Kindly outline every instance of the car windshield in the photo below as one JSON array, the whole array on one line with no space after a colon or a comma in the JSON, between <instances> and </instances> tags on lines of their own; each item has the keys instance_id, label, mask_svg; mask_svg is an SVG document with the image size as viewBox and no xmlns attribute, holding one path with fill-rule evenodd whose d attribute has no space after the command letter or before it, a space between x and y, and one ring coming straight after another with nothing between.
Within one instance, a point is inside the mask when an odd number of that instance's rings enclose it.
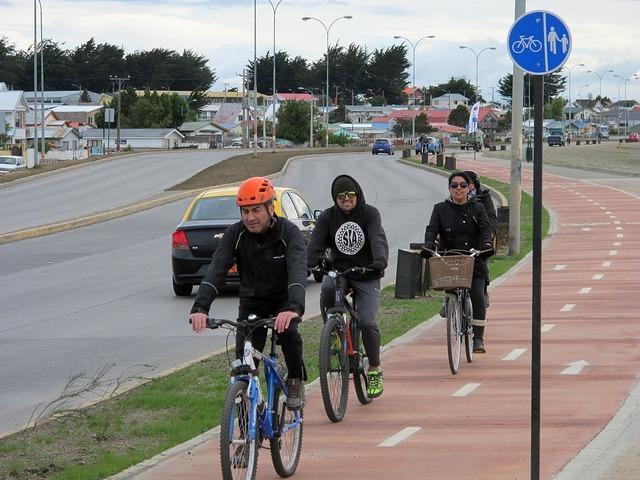
<instances>
[{"instance_id":1,"label":"car windshield","mask_svg":"<svg viewBox=\"0 0 640 480\"><path fill-rule=\"evenodd\" d=\"M204 198L197 202L190 216L190 220L236 220L240 219L240 212L238 207L236 204L236 196L221 196L223 197Z\"/></svg>"},{"instance_id":2,"label":"car windshield","mask_svg":"<svg viewBox=\"0 0 640 480\"><path fill-rule=\"evenodd\" d=\"M390 142L386 139L378 139L374 142L377 144L387 144Z\"/></svg>"},{"instance_id":3,"label":"car windshield","mask_svg":"<svg viewBox=\"0 0 640 480\"><path fill-rule=\"evenodd\" d=\"M17 159L16 159L12 157L0 157L0 162L1 164L12 165L17 165Z\"/></svg>"}]
</instances>

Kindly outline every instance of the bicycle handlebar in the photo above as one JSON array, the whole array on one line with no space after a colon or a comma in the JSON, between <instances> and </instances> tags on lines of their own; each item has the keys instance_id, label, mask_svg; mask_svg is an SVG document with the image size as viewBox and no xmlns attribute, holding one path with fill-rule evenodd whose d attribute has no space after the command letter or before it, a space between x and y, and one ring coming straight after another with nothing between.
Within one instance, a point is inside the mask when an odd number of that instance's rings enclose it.
<instances>
[{"instance_id":1,"label":"bicycle handlebar","mask_svg":"<svg viewBox=\"0 0 640 480\"><path fill-rule=\"evenodd\" d=\"M485 253L493 251L493 248L481 250L472 249L468 250L458 249L444 250L440 253L436 250L432 250L423 246L422 249L428 252L434 256L439 257L449 255L464 255L473 257L477 257Z\"/></svg>"},{"instance_id":2,"label":"bicycle handlebar","mask_svg":"<svg viewBox=\"0 0 640 480\"><path fill-rule=\"evenodd\" d=\"M314 272L326 274L328 275L335 272L336 277L348 275L352 273L358 273L362 274L372 272L375 270L367 267L359 267L355 266L340 272L332 268L330 269L325 269L318 265L318 266L311 268L311 271Z\"/></svg>"}]
</instances>

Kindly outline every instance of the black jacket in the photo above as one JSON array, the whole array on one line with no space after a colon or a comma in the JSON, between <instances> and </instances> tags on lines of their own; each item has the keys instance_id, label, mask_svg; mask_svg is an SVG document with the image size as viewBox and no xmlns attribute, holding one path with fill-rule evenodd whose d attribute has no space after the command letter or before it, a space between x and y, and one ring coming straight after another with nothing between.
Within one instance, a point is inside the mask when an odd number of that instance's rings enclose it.
<instances>
[{"instance_id":1,"label":"black jacket","mask_svg":"<svg viewBox=\"0 0 640 480\"><path fill-rule=\"evenodd\" d=\"M355 266L372 268L376 271L362 275L361 279L373 279L382 277L387 266L389 251L386 234L383 228L379 211L373 206L366 204L363 192L359 184L353 178L349 177L356 184L357 200L356 206L352 212L346 213L341 210L333 198L334 205L323 211L316 223L307 248L307 259L310 267L316 266L327 248L331 248L333 263L337 270L342 271ZM348 175L341 175L334 179L334 184L337 179Z\"/></svg>"},{"instance_id":2,"label":"black jacket","mask_svg":"<svg viewBox=\"0 0 640 480\"><path fill-rule=\"evenodd\" d=\"M497 230L497 213L489 190L480 188L480 189L476 194L475 198L484 206L487 213L491 229L492 229L492 234L495 235Z\"/></svg>"},{"instance_id":3,"label":"black jacket","mask_svg":"<svg viewBox=\"0 0 640 480\"><path fill-rule=\"evenodd\" d=\"M240 300L279 302L283 305L282 311L293 311L302 316L305 306L305 288L307 273L304 240L300 231L290 220L274 216L268 229L262 234L253 234L247 230L241 221L227 228L205 276L201 283L191 313L197 312L208 313L211 304L218 294L220 287L224 285L227 271L236 262L240 278Z\"/></svg>"},{"instance_id":4,"label":"black jacket","mask_svg":"<svg viewBox=\"0 0 640 480\"><path fill-rule=\"evenodd\" d=\"M439 238L439 249L444 250L458 249L467 250L473 249L480 250L492 248L492 231L486 210L480 202L471 200L463 205L459 205L448 199L435 205L429 223L426 228L425 237L425 246L430 249L434 249L436 239ZM486 262L475 261L474 275L480 276L486 274Z\"/></svg>"}]
</instances>

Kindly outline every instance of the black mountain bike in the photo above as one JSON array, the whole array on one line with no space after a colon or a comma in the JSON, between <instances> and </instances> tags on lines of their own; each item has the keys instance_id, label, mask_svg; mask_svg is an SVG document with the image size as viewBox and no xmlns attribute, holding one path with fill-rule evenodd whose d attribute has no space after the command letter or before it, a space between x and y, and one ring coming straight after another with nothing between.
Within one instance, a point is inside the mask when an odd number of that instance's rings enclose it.
<instances>
[{"instance_id":1,"label":"black mountain bike","mask_svg":"<svg viewBox=\"0 0 640 480\"><path fill-rule=\"evenodd\" d=\"M342 420L346 411L349 390L348 386L350 373L353 378L356 395L361 404L369 404L372 399L367 394L368 382L367 374L369 362L361 342L361 333L354 299L351 292L346 285L346 281L349 274L370 272L371 268L353 267L342 272L331 269L326 270L316 267L314 271L325 274L332 280L335 291L335 306L327 310L326 317L320 339L319 359L320 381L322 397L325 410L328 417L332 422L338 422Z\"/></svg>"}]
</instances>

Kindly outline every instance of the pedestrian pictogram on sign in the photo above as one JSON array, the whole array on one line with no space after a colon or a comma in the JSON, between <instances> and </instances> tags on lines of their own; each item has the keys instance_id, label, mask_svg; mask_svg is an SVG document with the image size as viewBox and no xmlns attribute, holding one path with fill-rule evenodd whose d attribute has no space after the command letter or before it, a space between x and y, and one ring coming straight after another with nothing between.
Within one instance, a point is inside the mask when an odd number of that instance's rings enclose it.
<instances>
[{"instance_id":1,"label":"pedestrian pictogram on sign","mask_svg":"<svg viewBox=\"0 0 640 480\"><path fill-rule=\"evenodd\" d=\"M549 73L558 69L565 63L569 56L572 45L570 32L564 21L554 14L546 11L533 11L527 13L516 20L509 31L508 38L508 50L513 61L523 70L529 73L539 75Z\"/></svg>"}]
</instances>

